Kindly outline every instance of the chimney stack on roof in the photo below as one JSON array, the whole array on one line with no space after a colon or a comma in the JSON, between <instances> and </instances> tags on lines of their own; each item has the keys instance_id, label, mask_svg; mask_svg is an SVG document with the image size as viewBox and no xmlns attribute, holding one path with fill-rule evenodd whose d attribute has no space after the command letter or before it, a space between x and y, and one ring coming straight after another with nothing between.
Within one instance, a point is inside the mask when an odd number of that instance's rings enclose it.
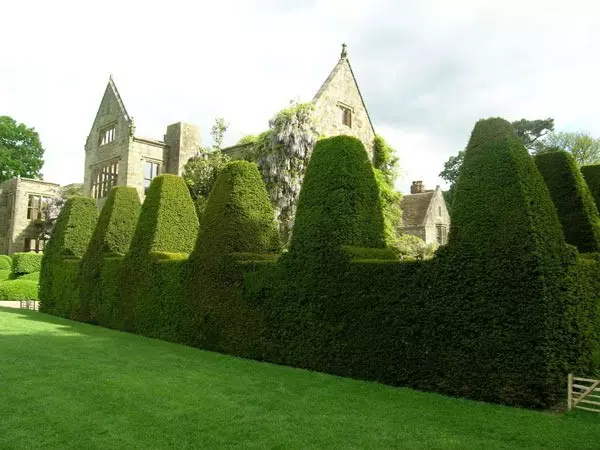
<instances>
[{"instance_id":1,"label":"chimney stack on roof","mask_svg":"<svg viewBox=\"0 0 600 450\"><path fill-rule=\"evenodd\" d=\"M424 188L423 181L413 181L410 190L411 194L417 194L422 193L424 192Z\"/></svg>"}]
</instances>

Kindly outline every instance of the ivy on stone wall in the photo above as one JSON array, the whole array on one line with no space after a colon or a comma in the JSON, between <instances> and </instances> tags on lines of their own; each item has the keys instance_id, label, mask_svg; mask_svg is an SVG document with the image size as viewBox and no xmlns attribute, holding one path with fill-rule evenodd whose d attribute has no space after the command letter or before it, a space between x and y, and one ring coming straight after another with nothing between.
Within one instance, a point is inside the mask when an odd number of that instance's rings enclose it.
<instances>
[{"instance_id":1,"label":"ivy on stone wall","mask_svg":"<svg viewBox=\"0 0 600 450\"><path fill-rule=\"evenodd\" d=\"M292 103L292 105L276 114L269 122L269 130L260 134L255 140L253 151L246 157L251 161L256 162L258 166L268 191L283 242L288 241L293 224L299 194L302 182L311 153L318 138L314 114L314 105L310 103Z\"/></svg>"}]
</instances>

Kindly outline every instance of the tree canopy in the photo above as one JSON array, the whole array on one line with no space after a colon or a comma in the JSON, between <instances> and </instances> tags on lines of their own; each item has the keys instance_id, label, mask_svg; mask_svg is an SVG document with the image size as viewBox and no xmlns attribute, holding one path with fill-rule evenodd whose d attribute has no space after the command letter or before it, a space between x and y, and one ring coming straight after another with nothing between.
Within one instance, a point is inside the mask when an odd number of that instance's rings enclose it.
<instances>
[{"instance_id":1,"label":"tree canopy","mask_svg":"<svg viewBox=\"0 0 600 450\"><path fill-rule=\"evenodd\" d=\"M579 166L595 164L600 162L600 139L592 137L589 133L582 131L577 132L555 132L551 133L544 139L543 144L537 148L535 153L539 154L543 153L547 153L559 150L570 152Z\"/></svg>"},{"instance_id":2,"label":"tree canopy","mask_svg":"<svg viewBox=\"0 0 600 450\"><path fill-rule=\"evenodd\" d=\"M40 172L42 167L44 150L40 141L38 133L32 128L27 127L24 123L18 123L12 118L8 116L0 116L0 183L18 176L29 178L39 179L43 176Z\"/></svg>"}]
</instances>

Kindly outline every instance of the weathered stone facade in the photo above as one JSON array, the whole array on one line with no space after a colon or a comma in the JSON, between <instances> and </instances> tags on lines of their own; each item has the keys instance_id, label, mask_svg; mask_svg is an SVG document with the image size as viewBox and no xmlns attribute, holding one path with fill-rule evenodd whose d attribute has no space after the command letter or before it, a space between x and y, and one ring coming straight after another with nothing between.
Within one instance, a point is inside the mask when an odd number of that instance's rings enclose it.
<instances>
[{"instance_id":1,"label":"weathered stone facade","mask_svg":"<svg viewBox=\"0 0 600 450\"><path fill-rule=\"evenodd\" d=\"M340 59L313 99L315 107L315 117L319 133L326 137L341 135L351 135L361 140L368 152L372 156L373 143L375 132L348 58L345 45L344 45Z\"/></svg>"},{"instance_id":2,"label":"weathered stone facade","mask_svg":"<svg viewBox=\"0 0 600 450\"><path fill-rule=\"evenodd\" d=\"M144 198L145 188L156 175L163 173L182 174L184 164L199 150L199 127L179 122L168 126L163 141L136 136L133 118L129 116L114 82L111 76L85 145L84 194L96 198L101 208L110 188L115 185L131 186L136 188L142 200Z\"/></svg>"},{"instance_id":3,"label":"weathered stone facade","mask_svg":"<svg viewBox=\"0 0 600 450\"><path fill-rule=\"evenodd\" d=\"M445 245L447 242L450 223L450 218L443 195L441 188L438 185L435 190L424 190L422 181L413 182L411 190L411 195L403 195L401 206L403 218L403 233L414 235L422 239L427 244L434 244Z\"/></svg>"},{"instance_id":4,"label":"weathered stone facade","mask_svg":"<svg viewBox=\"0 0 600 450\"><path fill-rule=\"evenodd\" d=\"M45 206L50 199L58 196L59 185L38 180L17 177L0 184L0 254L9 254L26 251L43 251L44 241L40 238L41 232L40 222L44 220Z\"/></svg>"}]
</instances>

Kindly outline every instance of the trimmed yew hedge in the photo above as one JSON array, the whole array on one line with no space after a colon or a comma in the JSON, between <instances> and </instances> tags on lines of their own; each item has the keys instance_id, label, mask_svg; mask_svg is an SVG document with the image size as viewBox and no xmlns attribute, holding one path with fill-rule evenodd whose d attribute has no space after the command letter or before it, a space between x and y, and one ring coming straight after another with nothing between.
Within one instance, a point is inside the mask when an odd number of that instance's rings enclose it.
<instances>
[{"instance_id":1,"label":"trimmed yew hedge","mask_svg":"<svg viewBox=\"0 0 600 450\"><path fill-rule=\"evenodd\" d=\"M10 256L6 255L0 255L0 270L12 270L12 260Z\"/></svg>"},{"instance_id":2,"label":"trimmed yew hedge","mask_svg":"<svg viewBox=\"0 0 600 450\"><path fill-rule=\"evenodd\" d=\"M128 252L138 219L141 207L137 191L134 187L117 186L112 188L103 207L88 248L83 258L79 275L80 295L80 307L78 320L87 322L98 323L98 315L106 316L107 312L100 312L109 306L102 304L106 300L101 291L97 289L97 285L100 281L100 274L104 258L123 256Z\"/></svg>"},{"instance_id":3,"label":"trimmed yew hedge","mask_svg":"<svg viewBox=\"0 0 600 450\"><path fill-rule=\"evenodd\" d=\"M66 201L59 215L51 238L45 247L41 267L39 296L40 300L40 311L65 317L76 318L80 300L74 292L78 292L77 271L68 270L64 273L63 266L67 259L75 259L75 263L65 264L71 267L78 267L77 263L84 255L90 242L98 217L98 209L95 200L86 197L73 196Z\"/></svg>"},{"instance_id":4,"label":"trimmed yew hedge","mask_svg":"<svg viewBox=\"0 0 600 450\"><path fill-rule=\"evenodd\" d=\"M187 212L194 210L187 190L175 186L180 181L154 181L144 204L128 256L103 258L95 287L103 305L96 316L99 324L199 347L272 362L499 403L536 407L554 406L563 399L567 372L585 373L594 370L592 355L598 351L600 274L597 259L581 256L564 242L561 225L544 180L508 122L497 118L478 122L470 139L456 193L450 242L430 261L400 262L385 248L383 219L372 172L361 144L352 138L340 137L321 141L313 154L301 196L291 249L279 257L272 211L255 165L233 162L222 172L210 195L194 251L188 260L184 255L192 249L178 243L194 243L198 226ZM62 286L64 299L77 297L77 261L62 259L53 273L43 272L54 277L54 287Z\"/></svg>"},{"instance_id":5,"label":"trimmed yew hedge","mask_svg":"<svg viewBox=\"0 0 600 450\"><path fill-rule=\"evenodd\" d=\"M596 252L600 250L600 219L597 208L589 189L572 155L564 151L559 151L535 155L535 162L548 188L562 226L566 242L577 247L582 252Z\"/></svg>"},{"instance_id":6,"label":"trimmed yew hedge","mask_svg":"<svg viewBox=\"0 0 600 450\"><path fill-rule=\"evenodd\" d=\"M129 252L125 258L121 275L119 305L122 309L120 315L123 321L121 328L133 332L137 326L142 327L140 332L145 333L146 322L142 313L136 314L136 307L142 311L147 308L142 304L153 300L155 288L152 284L151 254L156 252L175 253L189 253L193 250L198 234L198 219L193 201L183 178L173 175L165 174L154 178L147 192L139 217Z\"/></svg>"},{"instance_id":7,"label":"trimmed yew hedge","mask_svg":"<svg viewBox=\"0 0 600 450\"><path fill-rule=\"evenodd\" d=\"M19 253L14 253L12 256L12 271L16 278L22 275L41 271L41 262L44 255L40 253L26 252L21 252Z\"/></svg>"},{"instance_id":8,"label":"trimmed yew hedge","mask_svg":"<svg viewBox=\"0 0 600 450\"><path fill-rule=\"evenodd\" d=\"M594 199L596 206L600 211L600 164L595 165L590 165L581 167L581 172Z\"/></svg>"}]
</instances>

